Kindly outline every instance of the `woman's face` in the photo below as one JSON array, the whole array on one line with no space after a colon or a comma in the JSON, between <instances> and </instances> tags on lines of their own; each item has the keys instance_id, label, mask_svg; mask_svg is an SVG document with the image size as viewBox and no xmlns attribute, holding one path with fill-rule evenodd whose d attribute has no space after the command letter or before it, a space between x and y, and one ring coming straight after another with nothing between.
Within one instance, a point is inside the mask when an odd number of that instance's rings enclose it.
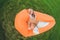
<instances>
[{"instance_id":1,"label":"woman's face","mask_svg":"<svg viewBox=\"0 0 60 40\"><path fill-rule=\"evenodd\" d=\"M34 12L33 9L27 9L29 10L29 14L32 15L33 18L35 18Z\"/></svg>"}]
</instances>

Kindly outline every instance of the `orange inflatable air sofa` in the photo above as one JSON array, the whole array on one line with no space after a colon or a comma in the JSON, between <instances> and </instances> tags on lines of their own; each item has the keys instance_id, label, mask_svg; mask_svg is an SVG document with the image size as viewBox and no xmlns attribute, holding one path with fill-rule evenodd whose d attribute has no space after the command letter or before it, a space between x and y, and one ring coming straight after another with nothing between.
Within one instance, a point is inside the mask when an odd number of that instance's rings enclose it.
<instances>
[{"instance_id":1,"label":"orange inflatable air sofa","mask_svg":"<svg viewBox=\"0 0 60 40\"><path fill-rule=\"evenodd\" d=\"M29 19L29 14L28 9L25 9L21 11L16 15L15 20L15 27L17 31L25 37L28 37L36 35L37 34L34 34L32 30L28 30L28 23L27 23ZM39 30L39 34L43 33L47 31L52 28L55 24L55 19L53 17L46 14L35 11L34 12L36 16L36 20L42 21L49 22L49 23L50 24L45 27L37 29Z\"/></svg>"}]
</instances>

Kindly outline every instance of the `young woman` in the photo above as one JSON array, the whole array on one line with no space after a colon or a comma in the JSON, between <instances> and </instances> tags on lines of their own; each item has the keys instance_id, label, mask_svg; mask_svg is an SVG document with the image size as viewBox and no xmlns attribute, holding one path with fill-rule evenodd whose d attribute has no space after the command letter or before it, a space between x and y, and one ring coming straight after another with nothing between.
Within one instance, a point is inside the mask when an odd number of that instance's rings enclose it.
<instances>
[{"instance_id":1,"label":"young woman","mask_svg":"<svg viewBox=\"0 0 60 40\"><path fill-rule=\"evenodd\" d=\"M28 27L29 30L34 29L35 25L36 27L37 21L35 19L35 15L33 9L28 9L29 13L29 17L30 17L28 24L29 28Z\"/></svg>"},{"instance_id":2,"label":"young woman","mask_svg":"<svg viewBox=\"0 0 60 40\"><path fill-rule=\"evenodd\" d=\"M40 28L44 27L50 23L48 22L36 21L35 17L35 13L34 13L33 9L28 9L29 13L30 19L28 23L28 28L29 30L33 30L33 33L38 34L39 34L38 28Z\"/></svg>"},{"instance_id":3,"label":"young woman","mask_svg":"<svg viewBox=\"0 0 60 40\"><path fill-rule=\"evenodd\" d=\"M28 23L28 30L33 30L34 35L35 34L39 34L38 28L37 23L38 25L38 20L37 22L35 18L35 14L33 10L34 9L28 9L29 13L30 19ZM39 23L39 25L40 25L40 24Z\"/></svg>"}]
</instances>

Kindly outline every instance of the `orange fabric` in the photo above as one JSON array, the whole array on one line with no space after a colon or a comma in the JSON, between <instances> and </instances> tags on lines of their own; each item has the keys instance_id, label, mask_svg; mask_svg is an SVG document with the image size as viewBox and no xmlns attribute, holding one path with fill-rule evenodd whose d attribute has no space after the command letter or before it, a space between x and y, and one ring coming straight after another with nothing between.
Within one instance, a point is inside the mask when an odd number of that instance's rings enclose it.
<instances>
[{"instance_id":1,"label":"orange fabric","mask_svg":"<svg viewBox=\"0 0 60 40\"><path fill-rule=\"evenodd\" d=\"M29 19L29 14L28 9L25 9L21 11L16 15L15 20L15 27L19 33L23 35L24 37L28 37L36 35L33 33L33 30L28 30L28 23L27 23ZM53 17L46 14L41 13L36 11L34 11L34 12L36 16L36 20L38 21L38 20L46 22L49 22L49 26L48 24L47 26L43 28L39 28L39 33L42 33L47 31L52 28L55 24L55 21Z\"/></svg>"}]
</instances>

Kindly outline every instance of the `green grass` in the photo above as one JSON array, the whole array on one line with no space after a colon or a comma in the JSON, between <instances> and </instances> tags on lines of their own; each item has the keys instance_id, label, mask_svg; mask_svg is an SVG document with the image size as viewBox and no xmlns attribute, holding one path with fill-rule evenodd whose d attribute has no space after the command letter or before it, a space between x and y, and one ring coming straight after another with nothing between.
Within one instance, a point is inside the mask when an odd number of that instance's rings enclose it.
<instances>
[{"instance_id":1,"label":"green grass","mask_svg":"<svg viewBox=\"0 0 60 40\"><path fill-rule=\"evenodd\" d=\"M5 35L5 39L8 40L60 40L60 0L2 0L4 1L0 1L0 5L1 3L0 8L0 16L2 21L2 25L3 29L1 31L2 33L0 34L4 33L2 32L4 28L5 34L4 32ZM42 12L46 14L48 14L54 17L56 21L56 25L50 30L46 32L36 36L34 36L27 38L23 37L22 35L18 33L18 30L17 32L14 26L14 21L16 14L21 10L26 8L31 8L38 11Z\"/></svg>"}]
</instances>

